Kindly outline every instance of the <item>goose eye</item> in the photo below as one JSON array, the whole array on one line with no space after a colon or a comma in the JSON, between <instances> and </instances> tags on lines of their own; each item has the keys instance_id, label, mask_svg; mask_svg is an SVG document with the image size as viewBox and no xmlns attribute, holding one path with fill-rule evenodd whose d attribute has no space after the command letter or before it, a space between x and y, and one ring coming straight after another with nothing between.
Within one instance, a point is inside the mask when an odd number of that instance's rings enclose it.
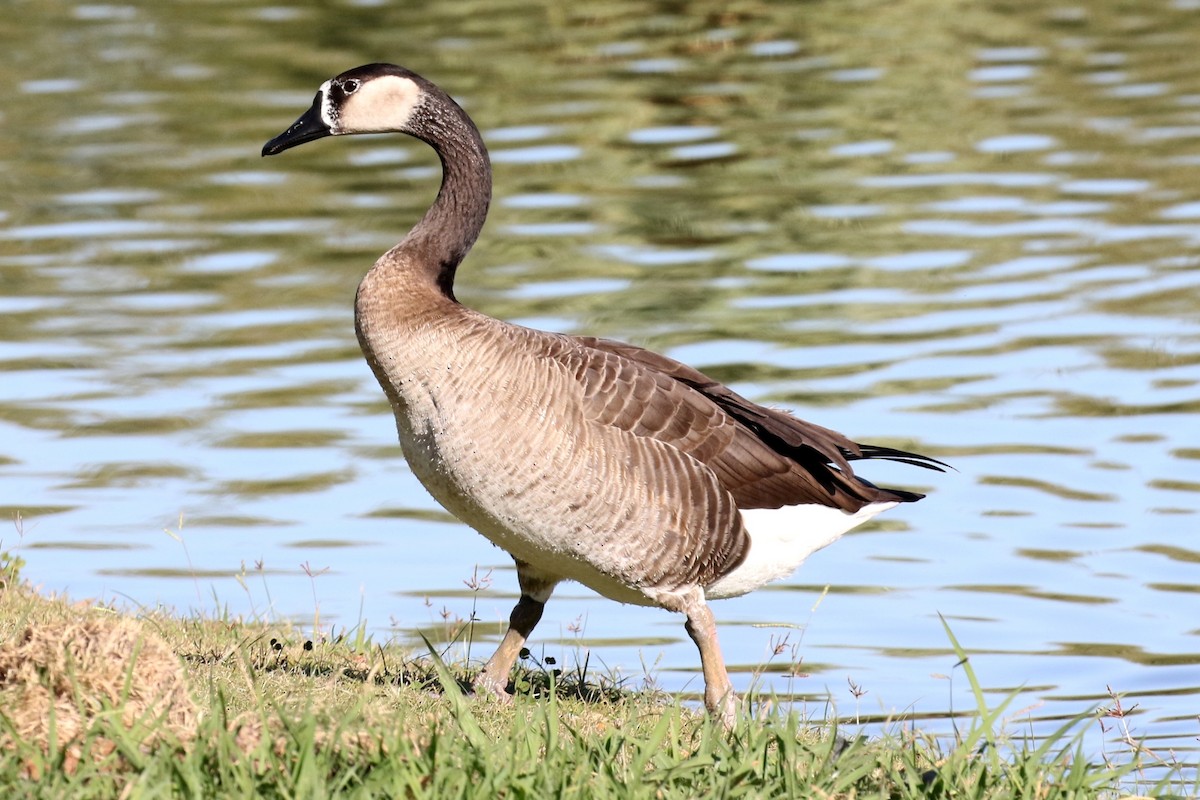
<instances>
[{"instance_id":1,"label":"goose eye","mask_svg":"<svg viewBox=\"0 0 1200 800\"><path fill-rule=\"evenodd\" d=\"M361 82L356 79L349 79L344 81L341 85L343 92L348 95L354 93L360 88Z\"/></svg>"}]
</instances>

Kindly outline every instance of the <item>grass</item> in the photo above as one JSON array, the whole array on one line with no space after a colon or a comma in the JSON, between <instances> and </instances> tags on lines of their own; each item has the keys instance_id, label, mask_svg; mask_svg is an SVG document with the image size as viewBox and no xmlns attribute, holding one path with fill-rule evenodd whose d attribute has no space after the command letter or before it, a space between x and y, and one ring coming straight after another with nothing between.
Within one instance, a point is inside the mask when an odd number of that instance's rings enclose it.
<instances>
[{"instance_id":1,"label":"grass","mask_svg":"<svg viewBox=\"0 0 1200 800\"><path fill-rule=\"evenodd\" d=\"M1087 713L1037 742L1012 741L997 725L1006 704L988 709L969 660L947 627L979 706L970 729L949 745L906 729L874 739L844 737L835 724L814 725L779 709L743 719L731 734L666 694L627 691L595 683L590 675L527 667L517 677L518 695L512 705L464 694L466 667L442 662L433 648L419 658L358 635L314 643L290 627L149 612L132 618L109 607L41 596L19 580L17 560L0 558L0 781L6 797L139 798L509 797L684 798L814 797L819 798L1029 798L1122 797L1132 787L1160 797L1180 783L1169 776L1152 785L1137 775L1141 765L1137 749L1124 764L1094 763L1081 752L1079 728L1095 719Z\"/></svg>"}]
</instances>

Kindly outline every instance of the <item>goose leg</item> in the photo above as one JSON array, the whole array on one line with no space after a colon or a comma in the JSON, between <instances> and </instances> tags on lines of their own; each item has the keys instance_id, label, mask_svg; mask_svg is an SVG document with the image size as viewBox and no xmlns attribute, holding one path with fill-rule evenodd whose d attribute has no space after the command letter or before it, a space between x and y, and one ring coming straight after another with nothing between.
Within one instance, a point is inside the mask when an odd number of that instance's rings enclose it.
<instances>
[{"instance_id":1,"label":"goose leg","mask_svg":"<svg viewBox=\"0 0 1200 800\"><path fill-rule=\"evenodd\" d=\"M523 562L517 561L518 579L522 593L510 616L509 627L501 643L483 667L473 683L476 694L488 693L503 700L511 700L507 687L511 671L526 641L543 614L545 603L549 598L557 581L537 575Z\"/></svg>"},{"instance_id":2,"label":"goose leg","mask_svg":"<svg viewBox=\"0 0 1200 800\"><path fill-rule=\"evenodd\" d=\"M720 719L726 729L733 729L736 717L736 696L730 681L718 641L715 620L709 608L702 598L691 598L684 608L687 619L685 628L699 650L705 683L705 706L709 713Z\"/></svg>"}]
</instances>

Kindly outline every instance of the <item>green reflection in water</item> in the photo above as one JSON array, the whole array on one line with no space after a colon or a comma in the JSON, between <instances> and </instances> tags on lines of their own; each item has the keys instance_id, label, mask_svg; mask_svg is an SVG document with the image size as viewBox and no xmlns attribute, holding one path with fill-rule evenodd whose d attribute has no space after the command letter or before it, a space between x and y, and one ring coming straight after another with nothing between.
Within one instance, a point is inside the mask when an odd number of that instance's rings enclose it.
<instances>
[{"instance_id":1,"label":"green reflection in water","mask_svg":"<svg viewBox=\"0 0 1200 800\"><path fill-rule=\"evenodd\" d=\"M1168 558L1174 561L1185 563L1200 563L1200 551L1180 547L1157 544L1145 544L1132 548L1138 551L1166 556Z\"/></svg>"},{"instance_id":2,"label":"green reflection in water","mask_svg":"<svg viewBox=\"0 0 1200 800\"><path fill-rule=\"evenodd\" d=\"M947 585L946 589L968 592L978 592L982 593L1017 596L1026 598L1070 603L1095 605L1116 603L1118 599L1110 597L1094 596L1049 591L1032 586L1013 584L976 584L974 585Z\"/></svg>"},{"instance_id":3,"label":"green reflection in water","mask_svg":"<svg viewBox=\"0 0 1200 800\"><path fill-rule=\"evenodd\" d=\"M1173 491L1177 491L1195 493L1200 492L1200 481L1166 480L1168 479L1153 479L1148 484L1153 487Z\"/></svg>"},{"instance_id":4,"label":"green reflection in water","mask_svg":"<svg viewBox=\"0 0 1200 800\"><path fill-rule=\"evenodd\" d=\"M357 389L357 384L345 381L318 381L302 384L296 384L274 389L243 392L227 395L221 399L225 403L238 409L269 408L284 408L292 406L308 406L326 397L352 392Z\"/></svg>"},{"instance_id":5,"label":"green reflection in water","mask_svg":"<svg viewBox=\"0 0 1200 800\"><path fill-rule=\"evenodd\" d=\"M357 548L370 545L370 542L344 539L305 539L292 542L287 542L282 546L298 549L326 549Z\"/></svg>"},{"instance_id":6,"label":"green reflection in water","mask_svg":"<svg viewBox=\"0 0 1200 800\"><path fill-rule=\"evenodd\" d=\"M68 483L64 484L64 488L123 487L132 487L152 484L163 479L182 479L196 476L195 470L172 464L137 463L121 462L100 465L82 470L76 479Z\"/></svg>"},{"instance_id":7,"label":"green reflection in water","mask_svg":"<svg viewBox=\"0 0 1200 800\"><path fill-rule=\"evenodd\" d=\"M135 435L162 435L192 430L196 427L198 420L189 416L137 416L125 418L112 418L97 422L78 424L71 427L64 434L72 436L104 436L130 434Z\"/></svg>"},{"instance_id":8,"label":"green reflection in water","mask_svg":"<svg viewBox=\"0 0 1200 800\"><path fill-rule=\"evenodd\" d=\"M450 587L452 588L418 589L410 589L394 592L394 595L423 598L460 598L469 599L477 597L481 598L502 599L515 601L519 597L517 593L495 589L474 589Z\"/></svg>"},{"instance_id":9,"label":"green reflection in water","mask_svg":"<svg viewBox=\"0 0 1200 800\"><path fill-rule=\"evenodd\" d=\"M234 579L238 574L236 570L197 569L182 569L174 567L148 567L133 569L105 569L97 570L98 574L112 577L129 578L153 578L176 579ZM284 572L273 572L269 570L255 570L255 574L288 574Z\"/></svg>"},{"instance_id":10,"label":"green reflection in water","mask_svg":"<svg viewBox=\"0 0 1200 800\"><path fill-rule=\"evenodd\" d=\"M211 490L213 494L227 494L251 497L255 496L291 494L321 490L349 482L354 479L350 471L332 471L277 479L247 480L232 480L219 483Z\"/></svg>"},{"instance_id":11,"label":"green reflection in water","mask_svg":"<svg viewBox=\"0 0 1200 800\"><path fill-rule=\"evenodd\" d=\"M198 514L187 517L187 525L191 528L203 528L208 527L237 529L242 528L269 527L280 526L284 524L278 520L260 517L240 515L210 515Z\"/></svg>"},{"instance_id":12,"label":"green reflection in water","mask_svg":"<svg viewBox=\"0 0 1200 800\"><path fill-rule=\"evenodd\" d=\"M422 521L443 523L460 524L456 517L440 509L382 508L363 514L364 518L410 519Z\"/></svg>"},{"instance_id":13,"label":"green reflection in water","mask_svg":"<svg viewBox=\"0 0 1200 800\"><path fill-rule=\"evenodd\" d=\"M1169 414L1192 414L1200 412L1200 399L1177 402L1137 405L1119 403L1107 399L1076 396L1060 396L1055 399L1056 414L1071 417L1102 417Z\"/></svg>"},{"instance_id":14,"label":"green reflection in water","mask_svg":"<svg viewBox=\"0 0 1200 800\"><path fill-rule=\"evenodd\" d=\"M25 546L31 549L89 551L117 551L142 549L137 545L115 542L85 541L56 541L52 542L31 542Z\"/></svg>"},{"instance_id":15,"label":"green reflection in water","mask_svg":"<svg viewBox=\"0 0 1200 800\"><path fill-rule=\"evenodd\" d=\"M1146 652L1143 648L1130 645L1103 643L1087 643L1066 642L1057 644L1062 655L1079 655L1091 657L1112 658L1149 666L1163 666L1196 665L1200 664L1200 653L1162 653Z\"/></svg>"},{"instance_id":16,"label":"green reflection in water","mask_svg":"<svg viewBox=\"0 0 1200 800\"><path fill-rule=\"evenodd\" d=\"M233 448L247 448L251 449L262 448L270 449L291 448L326 447L338 444L346 438L344 432L333 430L301 429L294 430L246 433L227 436L214 443L215 446Z\"/></svg>"},{"instance_id":17,"label":"green reflection in water","mask_svg":"<svg viewBox=\"0 0 1200 800\"><path fill-rule=\"evenodd\" d=\"M818 596L826 592L830 594L853 595L883 595L892 593L893 589L888 587L872 585L852 585L843 583L836 585L825 585L794 583L777 583L764 586L758 591L769 592L775 592L782 591L790 593L797 592Z\"/></svg>"},{"instance_id":18,"label":"green reflection in water","mask_svg":"<svg viewBox=\"0 0 1200 800\"><path fill-rule=\"evenodd\" d=\"M56 506L22 505L16 506L0 505L0 517L14 520L18 518L27 520L49 515L60 514L74 510L77 506Z\"/></svg>"},{"instance_id":19,"label":"green reflection in water","mask_svg":"<svg viewBox=\"0 0 1200 800\"><path fill-rule=\"evenodd\" d=\"M1015 487L1034 489L1063 499L1102 502L1112 502L1118 499L1115 495L1107 493L1088 492L1056 485L1049 482L1032 478L1008 476L992 476L987 475L979 477L979 484Z\"/></svg>"},{"instance_id":20,"label":"green reflection in water","mask_svg":"<svg viewBox=\"0 0 1200 800\"><path fill-rule=\"evenodd\" d=\"M1200 594L1200 584L1194 583L1178 583L1148 582L1147 587L1160 591L1193 594Z\"/></svg>"},{"instance_id":21,"label":"green reflection in water","mask_svg":"<svg viewBox=\"0 0 1200 800\"><path fill-rule=\"evenodd\" d=\"M1023 557L1041 561L1060 562L1064 563L1072 561L1082 557L1084 553L1066 550L1050 550L1031 548L1018 548L1017 553Z\"/></svg>"}]
</instances>

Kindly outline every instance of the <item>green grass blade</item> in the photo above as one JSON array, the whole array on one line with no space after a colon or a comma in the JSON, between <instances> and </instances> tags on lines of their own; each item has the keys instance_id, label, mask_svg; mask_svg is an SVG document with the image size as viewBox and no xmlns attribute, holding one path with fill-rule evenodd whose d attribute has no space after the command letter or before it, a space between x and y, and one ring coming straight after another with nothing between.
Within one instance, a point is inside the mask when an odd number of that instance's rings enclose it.
<instances>
[{"instance_id":1,"label":"green grass blade","mask_svg":"<svg viewBox=\"0 0 1200 800\"><path fill-rule=\"evenodd\" d=\"M447 701L449 702L453 716L461 731L476 749L486 749L491 743L472 713L467 701L457 681L444 662L434 646L422 632L421 637L427 649Z\"/></svg>"}]
</instances>

